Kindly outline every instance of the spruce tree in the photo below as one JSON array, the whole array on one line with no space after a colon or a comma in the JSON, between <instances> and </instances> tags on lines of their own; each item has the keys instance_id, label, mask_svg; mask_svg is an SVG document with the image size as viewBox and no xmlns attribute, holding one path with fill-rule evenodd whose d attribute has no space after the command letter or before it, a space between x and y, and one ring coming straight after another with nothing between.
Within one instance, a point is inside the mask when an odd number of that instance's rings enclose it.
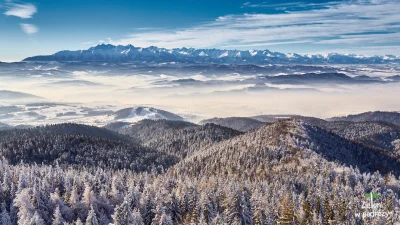
<instances>
[{"instance_id":1,"label":"spruce tree","mask_svg":"<svg viewBox=\"0 0 400 225\"><path fill-rule=\"evenodd\" d=\"M10 216L9 215L8 211L7 211L5 202L4 201L1 205L1 224L4 225L12 225Z\"/></svg>"},{"instance_id":2,"label":"spruce tree","mask_svg":"<svg viewBox=\"0 0 400 225\"><path fill-rule=\"evenodd\" d=\"M46 225L45 221L42 218L38 212L35 212L35 213L31 220L30 225ZM64 225L64 224L65 223L61 224Z\"/></svg>"},{"instance_id":3,"label":"spruce tree","mask_svg":"<svg viewBox=\"0 0 400 225\"><path fill-rule=\"evenodd\" d=\"M151 196L147 196L147 197L143 214L143 220L145 225L151 225L152 222L155 215L153 209L154 211L153 203L150 197Z\"/></svg>"},{"instance_id":4,"label":"spruce tree","mask_svg":"<svg viewBox=\"0 0 400 225\"><path fill-rule=\"evenodd\" d=\"M294 206L290 197L288 196L283 196L281 199L281 203L280 216L278 222L278 224L289 225L294 225L296 220L295 220L296 218L295 217Z\"/></svg>"},{"instance_id":5,"label":"spruce tree","mask_svg":"<svg viewBox=\"0 0 400 225\"><path fill-rule=\"evenodd\" d=\"M170 203L169 210L171 217L171 218L174 223L174 224L178 224L182 219L182 217L179 200L178 199L174 192L171 197L171 201Z\"/></svg>"},{"instance_id":6,"label":"spruce tree","mask_svg":"<svg viewBox=\"0 0 400 225\"><path fill-rule=\"evenodd\" d=\"M330 204L330 201L328 196L325 196L323 204L324 211L323 224L324 225L330 225L331 223L334 219L334 213L333 209Z\"/></svg>"},{"instance_id":7,"label":"spruce tree","mask_svg":"<svg viewBox=\"0 0 400 225\"><path fill-rule=\"evenodd\" d=\"M132 225L143 225L144 223L141 215L138 209L135 209L133 212L133 216Z\"/></svg>"},{"instance_id":8,"label":"spruce tree","mask_svg":"<svg viewBox=\"0 0 400 225\"><path fill-rule=\"evenodd\" d=\"M85 225L99 225L99 223L94 209L93 206L91 206L86 220Z\"/></svg>"},{"instance_id":9,"label":"spruce tree","mask_svg":"<svg viewBox=\"0 0 400 225\"><path fill-rule=\"evenodd\" d=\"M74 225L83 225L83 224L80 218L79 218L75 221Z\"/></svg>"},{"instance_id":10,"label":"spruce tree","mask_svg":"<svg viewBox=\"0 0 400 225\"><path fill-rule=\"evenodd\" d=\"M163 210L160 218L158 223L156 224L159 225L173 225L173 223L170 216L164 211L166 210Z\"/></svg>"},{"instance_id":11,"label":"spruce tree","mask_svg":"<svg viewBox=\"0 0 400 225\"><path fill-rule=\"evenodd\" d=\"M133 223L133 214L130 206L129 199L129 195L127 195L124 200L120 205L116 206L114 213L112 216L113 220L113 225L128 225Z\"/></svg>"},{"instance_id":12,"label":"spruce tree","mask_svg":"<svg viewBox=\"0 0 400 225\"><path fill-rule=\"evenodd\" d=\"M302 207L304 214L303 220L302 220L301 224L304 225L310 224L313 216L313 214L310 202L307 199L303 201Z\"/></svg>"},{"instance_id":13,"label":"spruce tree","mask_svg":"<svg viewBox=\"0 0 400 225\"><path fill-rule=\"evenodd\" d=\"M230 190L227 197L225 201L225 206L228 223L232 224L235 220L240 221L240 219L242 207L241 203L242 199L241 192L235 187L233 187L232 190Z\"/></svg>"},{"instance_id":14,"label":"spruce tree","mask_svg":"<svg viewBox=\"0 0 400 225\"><path fill-rule=\"evenodd\" d=\"M347 209L348 203L344 200L339 200L338 204L337 205L338 209L337 210L337 216L335 213L335 220L340 221L338 222L343 222L347 221L347 219L348 207Z\"/></svg>"},{"instance_id":15,"label":"spruce tree","mask_svg":"<svg viewBox=\"0 0 400 225\"><path fill-rule=\"evenodd\" d=\"M52 225L64 225L65 221L65 220L62 215L60 209L59 205L57 205L57 206L54 213L53 218Z\"/></svg>"}]
</instances>

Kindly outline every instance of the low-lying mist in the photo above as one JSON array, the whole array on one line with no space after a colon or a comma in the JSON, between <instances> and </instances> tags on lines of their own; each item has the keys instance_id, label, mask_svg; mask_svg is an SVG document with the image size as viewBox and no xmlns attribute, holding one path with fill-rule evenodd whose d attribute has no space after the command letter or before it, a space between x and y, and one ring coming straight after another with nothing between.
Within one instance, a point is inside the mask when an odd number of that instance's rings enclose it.
<instances>
[{"instance_id":1,"label":"low-lying mist","mask_svg":"<svg viewBox=\"0 0 400 225\"><path fill-rule=\"evenodd\" d=\"M210 65L195 66L191 65L164 65L138 66L122 64L108 64L90 65L50 63L48 64L0 64L3 69L1 73L0 89L9 91L26 93L32 95L45 98L31 100L38 102L44 101L79 104L102 105L111 105L119 107L130 105L144 105L156 107L178 113L187 113L197 115L196 120L211 117L244 116L252 116L262 114L298 114L323 118L375 110L390 111L398 111L400 107L398 96L400 96L400 83L396 80L399 73L397 65L362 66L302 66L296 67L292 65L286 66L268 65L263 67L257 66L245 70L239 66L235 67ZM22 98L1 98L1 105L16 105L27 100ZM301 77L305 74L313 74L307 77ZM317 76L326 73L325 77ZM293 74L298 76L289 77Z\"/></svg>"}]
</instances>

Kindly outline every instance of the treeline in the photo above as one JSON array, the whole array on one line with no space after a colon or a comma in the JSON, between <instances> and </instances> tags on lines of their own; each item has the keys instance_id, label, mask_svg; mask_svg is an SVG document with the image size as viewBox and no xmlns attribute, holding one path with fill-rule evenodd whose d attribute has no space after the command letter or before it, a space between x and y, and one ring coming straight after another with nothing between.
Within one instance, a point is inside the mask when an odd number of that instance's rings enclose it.
<instances>
[{"instance_id":1,"label":"treeline","mask_svg":"<svg viewBox=\"0 0 400 225\"><path fill-rule=\"evenodd\" d=\"M315 173L304 173L300 171L287 174L276 175L274 182L266 181L253 181L247 178L231 179L221 176L203 177L177 176L169 174L159 174L155 172L136 174L127 170L116 171L90 168L73 169L54 166L23 165L11 166L3 160L0 164L1 188L0 197L2 201L1 220L3 225L18 224L52 224L121 225L136 224L145 225L160 224L164 225L181 224L278 224L359 224L391 224L399 220L397 212L399 180L392 176L383 177L377 173L371 174L362 174L356 170L342 167L332 164L326 164ZM362 212L362 202L366 200L364 195L372 190L378 191L383 211L391 212L390 218L357 218L357 213ZM343 171L334 172L339 169Z\"/></svg>"}]
</instances>

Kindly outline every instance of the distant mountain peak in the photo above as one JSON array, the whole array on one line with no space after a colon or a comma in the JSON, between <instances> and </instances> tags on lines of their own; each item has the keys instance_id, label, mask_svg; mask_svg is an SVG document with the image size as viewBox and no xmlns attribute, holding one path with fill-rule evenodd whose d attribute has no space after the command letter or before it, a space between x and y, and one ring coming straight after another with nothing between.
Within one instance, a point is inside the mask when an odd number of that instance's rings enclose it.
<instances>
[{"instance_id":1,"label":"distant mountain peak","mask_svg":"<svg viewBox=\"0 0 400 225\"><path fill-rule=\"evenodd\" d=\"M66 50L58 52L52 55L36 56L26 58L24 61L107 61L130 62L151 62L158 63L169 62L192 63L216 63L239 64L257 64L280 63L313 64L369 64L392 63L400 63L400 56L389 55L381 56L364 56L353 54L341 54L337 53L319 54L306 54L288 53L272 52L268 50L241 50L211 49L177 48L169 49L152 46L144 48L131 45L124 45L100 44L85 50L72 51Z\"/></svg>"}]
</instances>

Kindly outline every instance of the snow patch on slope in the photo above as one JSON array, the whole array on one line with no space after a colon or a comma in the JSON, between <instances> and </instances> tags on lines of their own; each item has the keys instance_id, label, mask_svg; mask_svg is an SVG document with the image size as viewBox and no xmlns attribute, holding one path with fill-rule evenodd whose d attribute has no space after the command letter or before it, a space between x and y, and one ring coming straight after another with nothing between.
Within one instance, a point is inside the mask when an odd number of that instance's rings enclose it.
<instances>
[{"instance_id":1,"label":"snow patch on slope","mask_svg":"<svg viewBox=\"0 0 400 225\"><path fill-rule=\"evenodd\" d=\"M227 57L229 54L229 52L227 51L225 52L218 57L219 58Z\"/></svg>"}]
</instances>

